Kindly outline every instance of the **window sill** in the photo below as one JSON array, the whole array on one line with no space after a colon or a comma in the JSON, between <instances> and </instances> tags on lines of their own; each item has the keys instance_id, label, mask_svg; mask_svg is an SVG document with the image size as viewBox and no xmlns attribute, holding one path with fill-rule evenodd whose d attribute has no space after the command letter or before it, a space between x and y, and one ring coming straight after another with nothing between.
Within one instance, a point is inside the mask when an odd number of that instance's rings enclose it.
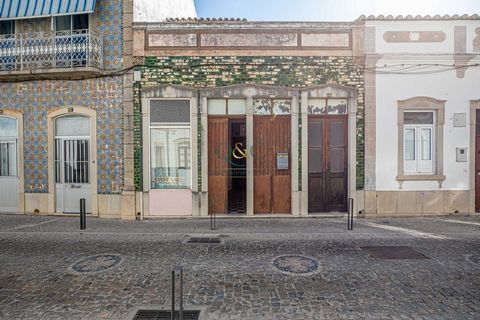
<instances>
[{"instance_id":1,"label":"window sill","mask_svg":"<svg viewBox=\"0 0 480 320\"><path fill-rule=\"evenodd\" d=\"M442 185L443 181L447 178L443 175L433 174L404 174L402 175L398 175L396 178L399 183L401 189L404 181L437 181L439 184L439 188L442 188Z\"/></svg>"}]
</instances>

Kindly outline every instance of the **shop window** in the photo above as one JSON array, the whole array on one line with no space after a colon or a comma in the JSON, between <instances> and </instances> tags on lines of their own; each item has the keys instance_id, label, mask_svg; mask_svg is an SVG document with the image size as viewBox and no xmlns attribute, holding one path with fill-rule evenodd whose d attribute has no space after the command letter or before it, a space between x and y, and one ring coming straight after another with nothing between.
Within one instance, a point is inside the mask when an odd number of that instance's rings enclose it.
<instances>
[{"instance_id":1,"label":"shop window","mask_svg":"<svg viewBox=\"0 0 480 320\"><path fill-rule=\"evenodd\" d=\"M151 100L150 105L150 137L151 157L150 161L151 189L187 189L191 187L191 147L190 114L190 100Z\"/></svg>"}]
</instances>

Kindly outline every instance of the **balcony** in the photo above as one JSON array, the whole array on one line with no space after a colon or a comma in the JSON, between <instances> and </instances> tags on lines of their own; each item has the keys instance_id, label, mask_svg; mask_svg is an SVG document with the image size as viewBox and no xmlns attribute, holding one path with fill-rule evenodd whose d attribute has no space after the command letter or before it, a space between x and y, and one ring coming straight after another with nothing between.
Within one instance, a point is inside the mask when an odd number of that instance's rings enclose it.
<instances>
[{"instance_id":1,"label":"balcony","mask_svg":"<svg viewBox=\"0 0 480 320\"><path fill-rule=\"evenodd\" d=\"M45 78L66 76L79 78L91 75L101 74L103 71L103 40L102 36L90 30L76 30L72 31L43 32L7 35L0 35L0 79L6 80L15 76L15 79L24 78Z\"/></svg>"}]
</instances>

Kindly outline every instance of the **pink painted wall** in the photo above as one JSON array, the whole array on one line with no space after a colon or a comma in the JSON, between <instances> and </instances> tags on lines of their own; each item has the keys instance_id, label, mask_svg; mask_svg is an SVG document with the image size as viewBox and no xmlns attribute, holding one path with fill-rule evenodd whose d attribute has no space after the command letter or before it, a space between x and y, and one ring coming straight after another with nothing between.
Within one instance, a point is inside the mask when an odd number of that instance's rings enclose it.
<instances>
[{"instance_id":1,"label":"pink painted wall","mask_svg":"<svg viewBox=\"0 0 480 320\"><path fill-rule=\"evenodd\" d=\"M192 215L192 193L190 189L183 190L149 190L149 206L150 216L181 215Z\"/></svg>"}]
</instances>

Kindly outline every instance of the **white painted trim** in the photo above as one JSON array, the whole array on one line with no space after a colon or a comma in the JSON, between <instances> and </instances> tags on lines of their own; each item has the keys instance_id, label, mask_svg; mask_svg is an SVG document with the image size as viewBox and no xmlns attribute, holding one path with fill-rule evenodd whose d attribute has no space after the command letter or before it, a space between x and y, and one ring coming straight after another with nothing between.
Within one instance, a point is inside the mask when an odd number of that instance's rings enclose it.
<instances>
[{"instance_id":1,"label":"white painted trim","mask_svg":"<svg viewBox=\"0 0 480 320\"><path fill-rule=\"evenodd\" d=\"M2 111L1 115L14 118L17 120L17 163L18 193L18 206L16 209L18 212L25 213L25 196L24 192L25 188L24 173L24 131L23 114L21 111L10 109L1 109Z\"/></svg>"},{"instance_id":2,"label":"white painted trim","mask_svg":"<svg viewBox=\"0 0 480 320\"><path fill-rule=\"evenodd\" d=\"M47 131L48 177L48 213L56 213L55 196L55 175L54 152L55 129L54 124L55 119L62 116L73 115L81 115L90 118L90 153L91 157L90 162L90 167L91 209L91 214L97 217L99 213L98 210L97 169L97 122L96 111L86 107L72 106L70 107L64 107L48 111L47 116Z\"/></svg>"}]
</instances>

